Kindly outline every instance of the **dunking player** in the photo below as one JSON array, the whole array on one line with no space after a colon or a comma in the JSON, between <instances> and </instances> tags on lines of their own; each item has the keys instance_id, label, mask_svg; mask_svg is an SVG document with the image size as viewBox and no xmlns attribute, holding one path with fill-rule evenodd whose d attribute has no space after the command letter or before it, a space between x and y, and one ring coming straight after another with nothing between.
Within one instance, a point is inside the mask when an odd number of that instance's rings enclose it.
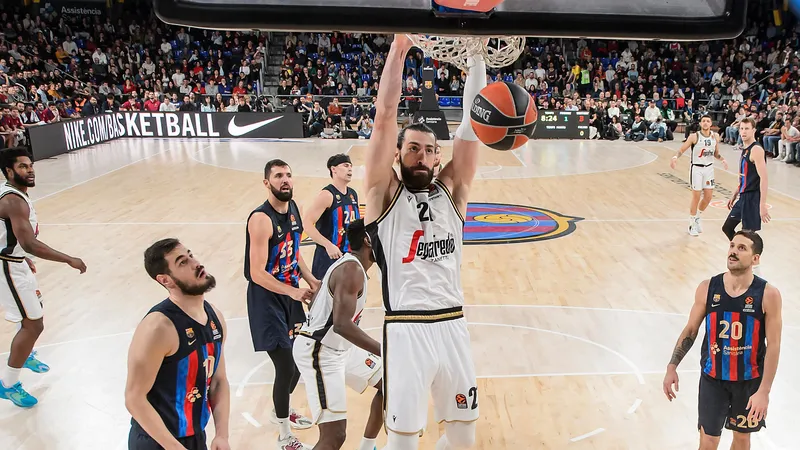
<instances>
[{"instance_id":1,"label":"dunking player","mask_svg":"<svg viewBox=\"0 0 800 450\"><path fill-rule=\"evenodd\" d=\"M227 328L222 313L204 299L204 294L216 286L215 279L183 244L173 237L153 243L144 253L144 265L148 275L168 290L170 296L151 309L136 329L129 349L127 382L125 390L125 404L132 417L128 449L134 450L184 449L193 450L207 449L205 427L213 414L216 434L211 444L211 450L231 450L228 443L230 406L230 392L223 350Z\"/></svg>"},{"instance_id":2,"label":"dunking player","mask_svg":"<svg viewBox=\"0 0 800 450\"><path fill-rule=\"evenodd\" d=\"M723 225L722 230L729 239L733 238L737 226L741 223L743 229L755 231L761 230L761 222L767 223L771 220L767 206L768 182L767 175L765 150L755 141L755 121L749 117L740 121L739 132L743 142L743 147L739 165L739 187L728 202L728 207L731 211Z\"/></svg>"},{"instance_id":3,"label":"dunking player","mask_svg":"<svg viewBox=\"0 0 800 450\"><path fill-rule=\"evenodd\" d=\"M43 309L35 276L36 268L27 253L48 260L66 263L83 273L87 270L82 260L64 254L51 248L37 239L39 230L37 218L33 203L27 193L28 188L35 186L35 172L30 154L21 146L0 151L0 165L7 180L0 188L0 218L4 219L0 225L0 241L6 244L0 251L0 258L5 276L0 278L0 303L5 311L7 320L17 323L17 332L12 341L7 365L0 370L0 398L9 400L19 407L31 407L37 404L38 400L23 389L19 379L21 369L25 367L37 373L47 372L49 367L37 359L33 350L35 343L43 330Z\"/></svg>"},{"instance_id":4,"label":"dunking player","mask_svg":"<svg viewBox=\"0 0 800 450\"><path fill-rule=\"evenodd\" d=\"M314 422L319 424L320 438L314 450L339 450L346 439L346 385L361 394L371 385L378 389L373 399L367 424L359 450L374 450L375 440L380 430L382 419L381 367L380 344L358 327L367 297L367 272L374 262L373 251L362 220L358 219L350 223L346 231L351 251L337 260L323 276L319 292L315 297L306 322L300 330L293 349L295 361L302 374Z\"/></svg>"},{"instance_id":5,"label":"dunking player","mask_svg":"<svg viewBox=\"0 0 800 450\"><path fill-rule=\"evenodd\" d=\"M268 188L268 199L251 213L247 220L244 275L248 281L247 298L249 324L255 350L267 352L275 367L275 378L273 386L273 396L274 410L272 420L280 425L278 450L296 450L302 447L289 428L305 429L314 425L310 420L290 409L290 395L294 390L300 376L292 355L292 346L295 333L306 319L303 303L311 300L320 282L311 274L299 251L303 227L300 212L293 198L293 183L291 170L287 163L277 158L265 164L263 184ZM299 288L299 281L301 277L309 284L310 288Z\"/></svg>"},{"instance_id":6,"label":"dunking player","mask_svg":"<svg viewBox=\"0 0 800 450\"><path fill-rule=\"evenodd\" d=\"M677 367L692 346L698 334L698 329L705 317L705 336L701 350L701 375L699 389L699 408L698 429L700 433L700 450L715 450L718 446L723 425L734 432L732 450L750 449L750 433L759 431L765 424L770 392L777 369L779 359L782 323L781 308L782 299L778 289L753 274L752 268L759 260L763 250L763 241L757 233L749 230L742 230L735 234L730 244L727 262L728 271L702 282L697 289L688 322L680 336L667 369L663 384L664 393L671 402L678 388Z\"/></svg>"},{"instance_id":7,"label":"dunking player","mask_svg":"<svg viewBox=\"0 0 800 450\"><path fill-rule=\"evenodd\" d=\"M383 277L383 296L386 313L383 344L385 417L389 449L394 450L417 449L419 442L419 432L426 426L429 391L434 399L436 420L445 422L445 433L437 443L436 450L472 447L475 440L476 421L479 416L476 379L467 324L462 311L464 300L460 277L462 234L469 190L477 169L479 142L470 125L469 108L465 108L461 124L455 134L453 157L434 180L433 175L437 144L434 132L423 124L411 124L398 132L397 125L397 106L401 94L404 59L412 44L406 35L396 35L386 62L378 95L375 125L366 158L366 219L377 263ZM464 91L464 105L470 105L486 83L485 62L472 60ZM392 166L396 155L400 165L400 180Z\"/></svg>"},{"instance_id":8,"label":"dunking player","mask_svg":"<svg viewBox=\"0 0 800 450\"><path fill-rule=\"evenodd\" d=\"M322 189L309 208L304 211L303 223L315 225L305 229L307 235L317 244L312 265L312 273L315 278L321 280L333 262L349 251L349 242L345 231L350 222L360 217L357 191L347 186L352 179L352 164L349 156L342 154L332 156L328 159L327 166L333 182Z\"/></svg>"},{"instance_id":9,"label":"dunking player","mask_svg":"<svg viewBox=\"0 0 800 450\"><path fill-rule=\"evenodd\" d=\"M700 217L707 207L712 199L714 184L714 177L713 158L721 160L724 169L728 170L728 164L719 152L718 146L720 139L716 132L711 131L712 121L710 115L703 115L700 120L700 131L690 135L682 145L677 154L671 160L670 166L674 170L677 161L687 150L691 149L690 172L690 183L692 191L692 197L690 205L690 214L688 231L690 235L695 236L702 232Z\"/></svg>"}]
</instances>

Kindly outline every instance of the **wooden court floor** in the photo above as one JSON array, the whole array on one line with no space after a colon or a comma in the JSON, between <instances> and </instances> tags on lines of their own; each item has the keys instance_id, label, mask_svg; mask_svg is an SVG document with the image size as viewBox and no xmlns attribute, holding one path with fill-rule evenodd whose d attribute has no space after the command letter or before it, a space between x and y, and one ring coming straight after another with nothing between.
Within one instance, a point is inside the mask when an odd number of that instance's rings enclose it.
<instances>
[{"instance_id":1,"label":"wooden court floor","mask_svg":"<svg viewBox=\"0 0 800 450\"><path fill-rule=\"evenodd\" d=\"M687 235L689 190L687 157L672 172L668 162L678 144L581 141L536 141L518 152L483 150L479 178L474 185L469 226L462 271L474 355L479 376L480 411L477 449L696 449L696 430L699 342L681 365L681 388L677 400L670 404L660 391L663 373L700 281L725 270L727 242L720 229L727 211L720 191L703 218L704 233L698 238ZM41 358L53 367L47 375L24 372L21 380L41 401L33 410L22 410L0 401L0 450L125 449L130 418L123 404L126 353L133 328L150 307L165 297L165 292L145 274L142 251L155 240L169 236L180 237L218 279L218 287L207 296L225 313L229 324L228 369L232 385L231 442L233 449L260 449L273 447L278 429L270 423L272 367L265 354L254 354L246 321L245 282L242 273L246 216L265 199L262 170L265 161L278 156L293 165L296 201L303 204L328 182L325 161L332 153L349 152L356 166L363 164L365 141L302 141L138 140L129 138L36 163L37 187L33 190L43 242L85 259L89 270L84 276L64 265L39 261L38 276L45 307L45 331L37 348ZM795 430L800 391L795 381L800 367L800 308L797 303L800 239L800 169L769 161L773 222L765 226L762 275L783 291L784 304L783 352L771 399L768 428L754 436L753 449L797 449ZM372 394L350 394L347 447L357 448ZM367 312L361 324L376 335L381 323L379 276L373 268ZM716 178L722 192L736 188L736 174L718 168ZM421 448L433 449L439 430L431 415ZM13 331L11 323L0 324L0 351L7 350ZM305 388L300 384L292 400L293 406L305 411ZM316 442L315 429L297 433L307 445ZM353 188L360 189L363 167L357 167ZM725 145L724 154L735 168L736 154ZM312 247L304 247L304 254L310 261ZM731 440L726 431L723 446Z\"/></svg>"}]
</instances>

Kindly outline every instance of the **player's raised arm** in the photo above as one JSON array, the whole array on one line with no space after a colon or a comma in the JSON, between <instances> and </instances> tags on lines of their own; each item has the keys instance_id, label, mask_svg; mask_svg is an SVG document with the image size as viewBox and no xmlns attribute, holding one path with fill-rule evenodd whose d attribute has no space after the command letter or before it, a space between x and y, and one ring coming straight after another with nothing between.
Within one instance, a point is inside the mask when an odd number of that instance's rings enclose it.
<instances>
[{"instance_id":1,"label":"player's raised arm","mask_svg":"<svg viewBox=\"0 0 800 450\"><path fill-rule=\"evenodd\" d=\"M470 65L464 88L462 121L455 133L455 138L453 142L453 154L452 159L441 171L438 178L450 189L456 206L463 217L466 213L469 190L477 172L479 153L479 141L472 127L470 116L471 108L477 95L487 85L486 66L482 57L478 56L468 59Z\"/></svg>"},{"instance_id":2,"label":"player's raised arm","mask_svg":"<svg viewBox=\"0 0 800 450\"><path fill-rule=\"evenodd\" d=\"M699 329L706 314L706 300L708 293L708 289L710 280L704 280L698 287L695 294L695 300L691 310L687 324L680 335L667 368L667 372L663 382L663 390L665 394L670 401L676 397L675 393L672 389L672 385L675 384L675 391L679 391L679 383L677 371L677 367L692 347L698 335Z\"/></svg>"},{"instance_id":3,"label":"player's raised arm","mask_svg":"<svg viewBox=\"0 0 800 450\"><path fill-rule=\"evenodd\" d=\"M376 102L376 111L373 131L368 144L368 148L365 160L365 168L366 208L365 219L368 224L377 219L383 211L384 201L388 194L392 180L396 177L392 167L397 149L397 137L398 133L397 118L397 110L403 86L403 73L405 57L412 44L410 39L404 34L395 35L382 74Z\"/></svg>"},{"instance_id":4,"label":"player's raised arm","mask_svg":"<svg viewBox=\"0 0 800 450\"><path fill-rule=\"evenodd\" d=\"M344 262L331 273L330 285L333 299L333 328L335 333L357 346L376 355L381 355L381 348L379 343L368 335L353 322L358 295L365 289L363 276L357 262Z\"/></svg>"}]
</instances>

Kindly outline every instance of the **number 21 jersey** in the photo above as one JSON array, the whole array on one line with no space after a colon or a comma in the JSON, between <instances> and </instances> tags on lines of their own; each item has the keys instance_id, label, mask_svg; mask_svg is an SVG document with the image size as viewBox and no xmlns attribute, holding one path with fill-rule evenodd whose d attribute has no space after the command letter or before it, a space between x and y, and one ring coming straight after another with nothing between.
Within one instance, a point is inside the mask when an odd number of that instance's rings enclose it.
<instances>
[{"instance_id":1,"label":"number 21 jersey","mask_svg":"<svg viewBox=\"0 0 800 450\"><path fill-rule=\"evenodd\" d=\"M384 305L385 311L427 311L445 309L463 306L464 299L460 276L463 231L464 221L454 204L449 190L437 179L424 190L412 190L401 183L387 208L374 224L368 227L377 263L381 271Z\"/></svg>"}]
</instances>

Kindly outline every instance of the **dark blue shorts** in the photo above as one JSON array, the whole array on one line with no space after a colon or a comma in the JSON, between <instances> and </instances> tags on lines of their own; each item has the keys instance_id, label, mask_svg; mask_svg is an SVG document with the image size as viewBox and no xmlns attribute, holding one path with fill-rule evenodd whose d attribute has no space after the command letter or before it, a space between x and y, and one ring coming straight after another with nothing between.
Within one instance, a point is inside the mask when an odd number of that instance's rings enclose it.
<instances>
[{"instance_id":1,"label":"dark blue shorts","mask_svg":"<svg viewBox=\"0 0 800 450\"><path fill-rule=\"evenodd\" d=\"M161 446L142 429L138 423L134 423L131 427L129 434L128 445L128 450L164 450ZM206 439L205 432L201 435L197 435L188 437L177 438L181 445L188 450L207 450Z\"/></svg>"},{"instance_id":2,"label":"dark blue shorts","mask_svg":"<svg viewBox=\"0 0 800 450\"><path fill-rule=\"evenodd\" d=\"M295 333L306 320L306 316L302 303L294 300L288 296L274 293L253 282L249 282L247 292L247 300L248 316L252 340L255 351L271 351L277 348L292 348Z\"/></svg>"},{"instance_id":3,"label":"dark blue shorts","mask_svg":"<svg viewBox=\"0 0 800 450\"><path fill-rule=\"evenodd\" d=\"M742 225L742 229L757 231L761 230L760 203L760 192L745 192L740 194L739 198L732 208L728 217L740 221Z\"/></svg>"},{"instance_id":4,"label":"dark blue shorts","mask_svg":"<svg viewBox=\"0 0 800 450\"><path fill-rule=\"evenodd\" d=\"M315 250L312 267L312 273L315 278L321 281L329 268L335 261L328 256L327 252L324 247L317 245Z\"/></svg>"}]
</instances>

